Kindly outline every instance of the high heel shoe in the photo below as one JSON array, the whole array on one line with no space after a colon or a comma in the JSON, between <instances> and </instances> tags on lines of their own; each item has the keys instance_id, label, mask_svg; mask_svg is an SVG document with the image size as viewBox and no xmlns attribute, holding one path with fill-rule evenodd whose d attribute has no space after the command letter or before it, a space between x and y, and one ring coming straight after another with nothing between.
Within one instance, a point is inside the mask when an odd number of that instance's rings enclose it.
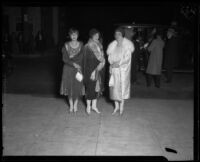
<instances>
[{"instance_id":1,"label":"high heel shoe","mask_svg":"<svg viewBox=\"0 0 200 162\"><path fill-rule=\"evenodd\" d=\"M71 107L69 111L71 114L73 111L73 107Z\"/></svg>"},{"instance_id":2,"label":"high heel shoe","mask_svg":"<svg viewBox=\"0 0 200 162\"><path fill-rule=\"evenodd\" d=\"M89 107L88 107L86 109L88 116L91 112L91 108Z\"/></svg>"},{"instance_id":3,"label":"high heel shoe","mask_svg":"<svg viewBox=\"0 0 200 162\"><path fill-rule=\"evenodd\" d=\"M98 108L92 108L92 111L93 109L96 113L100 114L100 110L99 112Z\"/></svg>"},{"instance_id":4,"label":"high heel shoe","mask_svg":"<svg viewBox=\"0 0 200 162\"><path fill-rule=\"evenodd\" d=\"M119 109L120 108L115 108L112 114L112 115L116 114L116 113Z\"/></svg>"},{"instance_id":5,"label":"high heel shoe","mask_svg":"<svg viewBox=\"0 0 200 162\"><path fill-rule=\"evenodd\" d=\"M74 106L74 113L76 113L78 111L76 106L75 108Z\"/></svg>"},{"instance_id":6,"label":"high heel shoe","mask_svg":"<svg viewBox=\"0 0 200 162\"><path fill-rule=\"evenodd\" d=\"M120 115L122 115L124 110L123 108L120 108Z\"/></svg>"}]
</instances>

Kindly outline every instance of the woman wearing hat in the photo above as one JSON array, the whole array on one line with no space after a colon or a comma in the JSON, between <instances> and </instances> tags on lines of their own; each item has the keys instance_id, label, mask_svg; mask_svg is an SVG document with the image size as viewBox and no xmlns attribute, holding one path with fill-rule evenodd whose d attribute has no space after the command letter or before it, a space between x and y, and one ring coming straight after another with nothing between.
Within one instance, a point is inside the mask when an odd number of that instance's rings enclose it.
<instances>
[{"instance_id":1,"label":"woman wearing hat","mask_svg":"<svg viewBox=\"0 0 200 162\"><path fill-rule=\"evenodd\" d=\"M120 116L123 112L124 108L124 100L130 98L130 91L131 83L130 85L131 57L132 53L134 50L134 46L132 42L123 36L125 36L124 30L121 28L119 28L115 30L115 40L110 43L107 50L108 58L108 60L110 64L110 79L109 83L110 89L110 97L115 103L115 108L112 114L115 114L119 109L120 111Z\"/></svg>"},{"instance_id":2,"label":"woman wearing hat","mask_svg":"<svg viewBox=\"0 0 200 162\"><path fill-rule=\"evenodd\" d=\"M91 112L91 110L93 110L97 113L100 113L97 107L97 99L101 92L102 83L102 79L100 73L103 68L105 64L105 62L103 48L102 44L101 44L99 39L100 37L100 33L99 31L95 29L91 29L89 33L90 38L89 39L88 43L85 45L84 54L84 77L85 91L85 95L87 103L87 108L86 110L89 115Z\"/></svg>"},{"instance_id":3,"label":"woman wearing hat","mask_svg":"<svg viewBox=\"0 0 200 162\"><path fill-rule=\"evenodd\" d=\"M78 73L80 77L81 76L82 70L83 47L83 43L77 40L78 38L79 33L78 30L71 28L69 31L69 35L71 39L71 41L65 43L63 47L62 48L62 53L63 57L62 58L64 63L63 70L61 85L60 92L61 95L68 96L70 107L70 112L75 112L77 111L78 97L82 95L83 89L83 83L79 76L77 79Z\"/></svg>"}]
</instances>

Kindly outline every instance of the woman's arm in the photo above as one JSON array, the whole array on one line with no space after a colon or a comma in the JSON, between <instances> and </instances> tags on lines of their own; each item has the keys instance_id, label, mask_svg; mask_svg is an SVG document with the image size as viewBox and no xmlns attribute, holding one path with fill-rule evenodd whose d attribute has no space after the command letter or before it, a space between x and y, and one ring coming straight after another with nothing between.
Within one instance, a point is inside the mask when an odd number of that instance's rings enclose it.
<instances>
[{"instance_id":1,"label":"woman's arm","mask_svg":"<svg viewBox=\"0 0 200 162\"><path fill-rule=\"evenodd\" d=\"M83 71L84 59L83 61L84 57L84 47L82 44L81 49L79 54L79 58L77 59L79 59L78 64L80 66L82 73Z\"/></svg>"},{"instance_id":2,"label":"woman's arm","mask_svg":"<svg viewBox=\"0 0 200 162\"><path fill-rule=\"evenodd\" d=\"M113 64L113 61L111 56L113 52L113 51L115 48L117 44L117 43L118 42L114 41L109 44L107 49L106 52L108 56L108 60L109 64Z\"/></svg>"},{"instance_id":3,"label":"woman's arm","mask_svg":"<svg viewBox=\"0 0 200 162\"><path fill-rule=\"evenodd\" d=\"M108 60L109 64L112 64L111 55L110 53L107 53L108 57Z\"/></svg>"},{"instance_id":4,"label":"woman's arm","mask_svg":"<svg viewBox=\"0 0 200 162\"><path fill-rule=\"evenodd\" d=\"M96 69L98 71L102 70L105 64L105 59L103 55L100 63L99 63Z\"/></svg>"},{"instance_id":5,"label":"woman's arm","mask_svg":"<svg viewBox=\"0 0 200 162\"><path fill-rule=\"evenodd\" d=\"M131 59L132 55L132 52L130 50L126 50L125 53L124 53L122 58L119 63L119 66L124 66L122 65L128 64Z\"/></svg>"},{"instance_id":6,"label":"woman's arm","mask_svg":"<svg viewBox=\"0 0 200 162\"><path fill-rule=\"evenodd\" d=\"M122 66L128 64L131 60L132 55L135 49L134 44L133 46L132 42L126 42L128 43L124 44L124 53L122 53L122 57L120 61L119 66Z\"/></svg>"},{"instance_id":7,"label":"woman's arm","mask_svg":"<svg viewBox=\"0 0 200 162\"><path fill-rule=\"evenodd\" d=\"M70 59L66 49L65 48L64 46L62 49L62 55L63 57L62 58L64 63L72 67L74 67L73 63Z\"/></svg>"},{"instance_id":8,"label":"woman's arm","mask_svg":"<svg viewBox=\"0 0 200 162\"><path fill-rule=\"evenodd\" d=\"M96 56L94 56L93 52L89 47L85 46L84 51L84 68L86 73L91 73L96 70L96 69L99 64L99 60L97 60Z\"/></svg>"},{"instance_id":9,"label":"woman's arm","mask_svg":"<svg viewBox=\"0 0 200 162\"><path fill-rule=\"evenodd\" d=\"M150 53L153 49L155 45L155 40L152 41L152 42L147 49L148 49L148 50Z\"/></svg>"},{"instance_id":10,"label":"woman's arm","mask_svg":"<svg viewBox=\"0 0 200 162\"><path fill-rule=\"evenodd\" d=\"M75 68L76 68L81 72L83 72L83 62L84 48L82 44L81 47L81 48L78 54L73 58L72 59L73 64Z\"/></svg>"}]
</instances>

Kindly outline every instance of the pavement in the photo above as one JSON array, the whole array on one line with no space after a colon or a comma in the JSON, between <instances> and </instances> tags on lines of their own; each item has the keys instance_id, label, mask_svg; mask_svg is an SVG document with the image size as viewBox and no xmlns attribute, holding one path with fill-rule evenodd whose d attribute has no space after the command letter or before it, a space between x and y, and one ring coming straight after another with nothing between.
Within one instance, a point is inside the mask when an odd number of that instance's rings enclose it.
<instances>
[{"instance_id":1,"label":"pavement","mask_svg":"<svg viewBox=\"0 0 200 162\"><path fill-rule=\"evenodd\" d=\"M29 95L3 94L3 155L63 155L77 155L100 156L109 155L122 156L126 155L135 156L163 156L170 160L193 160L193 100L174 100L152 99L146 99L132 98L125 103L125 110L123 115L112 115L113 107L112 103L106 101L105 98L99 98L98 105L101 114L99 115L94 112L89 116L85 113L85 105L81 100L78 105L79 109L77 114L69 114L69 108L64 98L37 97ZM177 151L177 153L167 152L164 148L170 148Z\"/></svg>"},{"instance_id":2,"label":"pavement","mask_svg":"<svg viewBox=\"0 0 200 162\"><path fill-rule=\"evenodd\" d=\"M86 114L83 100L79 101L77 114L70 114L68 105L65 98L54 94L55 86L52 81L56 81L51 72L43 62L39 63L33 59L28 59L31 61L25 61L19 60L14 72L4 83L2 99L3 103L3 156L18 155L41 155L70 156L72 155L91 156L160 156L164 157L168 160L193 160L193 137L194 127L193 74L175 74L173 82L169 84L165 83L162 75L161 88L156 88L153 86L148 89L145 85L145 80L142 73L138 73L138 82L132 86L132 97L125 102L125 108L124 113L121 117L119 114L111 115L113 110L113 103L109 101L106 97L101 97L98 101L98 107L102 114L97 114L93 111L91 115ZM172 152L168 152L166 148L172 149ZM174 154L173 150L177 151Z\"/></svg>"}]
</instances>

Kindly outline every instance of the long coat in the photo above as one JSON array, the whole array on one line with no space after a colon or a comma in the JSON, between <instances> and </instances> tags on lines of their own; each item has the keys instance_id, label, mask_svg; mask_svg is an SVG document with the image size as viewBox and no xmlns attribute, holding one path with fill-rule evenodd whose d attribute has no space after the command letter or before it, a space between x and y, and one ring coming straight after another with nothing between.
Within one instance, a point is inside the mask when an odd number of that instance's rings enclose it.
<instances>
[{"instance_id":1,"label":"long coat","mask_svg":"<svg viewBox=\"0 0 200 162\"><path fill-rule=\"evenodd\" d=\"M78 53L72 57L71 57L69 52L66 47L66 45L70 46L66 42L62 49L62 53L63 57L62 58L64 63L62 77L61 85L60 90L60 94L63 95L70 97L71 97L74 99L78 98L79 96L83 95L83 82L79 82L75 77L76 74L78 70L73 66L73 63L79 64L83 70L83 45L80 41L80 49Z\"/></svg>"},{"instance_id":2,"label":"long coat","mask_svg":"<svg viewBox=\"0 0 200 162\"><path fill-rule=\"evenodd\" d=\"M174 37L174 35L172 38L167 40L164 50L164 67L167 68L175 68L173 67L177 66L178 53L179 47L179 42L178 37Z\"/></svg>"},{"instance_id":3,"label":"long coat","mask_svg":"<svg viewBox=\"0 0 200 162\"><path fill-rule=\"evenodd\" d=\"M85 96L87 100L91 100L95 99L101 95L103 88L102 77L101 73L102 71L103 66L104 68L105 61L102 49L101 50L100 54L99 52L99 57L103 58L102 59L101 61L97 59L97 58L94 53L94 52L91 48L88 41L88 44L85 45L84 50L83 69L84 67L84 80L85 92ZM93 71L95 71L95 79L93 80L90 78ZM99 69L97 68L102 67Z\"/></svg>"},{"instance_id":4,"label":"long coat","mask_svg":"<svg viewBox=\"0 0 200 162\"><path fill-rule=\"evenodd\" d=\"M132 55L131 68L131 82L133 82L137 80L137 72L139 68L139 62L140 48L139 41L138 43L135 39L133 42L135 49Z\"/></svg>"},{"instance_id":5,"label":"long coat","mask_svg":"<svg viewBox=\"0 0 200 162\"><path fill-rule=\"evenodd\" d=\"M150 54L148 63L146 73L154 75L159 75L161 74L162 66L163 55L164 41L161 39L157 39L159 38L155 39L154 39L148 48L148 51L150 51Z\"/></svg>"},{"instance_id":6,"label":"long coat","mask_svg":"<svg viewBox=\"0 0 200 162\"><path fill-rule=\"evenodd\" d=\"M130 90L131 86L130 82L131 62L132 52L134 51L134 47L133 43L126 38L124 38L122 44L122 48L120 53L117 53L116 51L117 45L117 41L115 40L109 44L107 51L108 56L108 60L110 64L113 64L115 62L119 62L119 68L112 68L110 65L110 78L113 77L114 83L111 87L110 85L110 97L112 100L116 100L121 101L121 100L130 98Z\"/></svg>"}]
</instances>

